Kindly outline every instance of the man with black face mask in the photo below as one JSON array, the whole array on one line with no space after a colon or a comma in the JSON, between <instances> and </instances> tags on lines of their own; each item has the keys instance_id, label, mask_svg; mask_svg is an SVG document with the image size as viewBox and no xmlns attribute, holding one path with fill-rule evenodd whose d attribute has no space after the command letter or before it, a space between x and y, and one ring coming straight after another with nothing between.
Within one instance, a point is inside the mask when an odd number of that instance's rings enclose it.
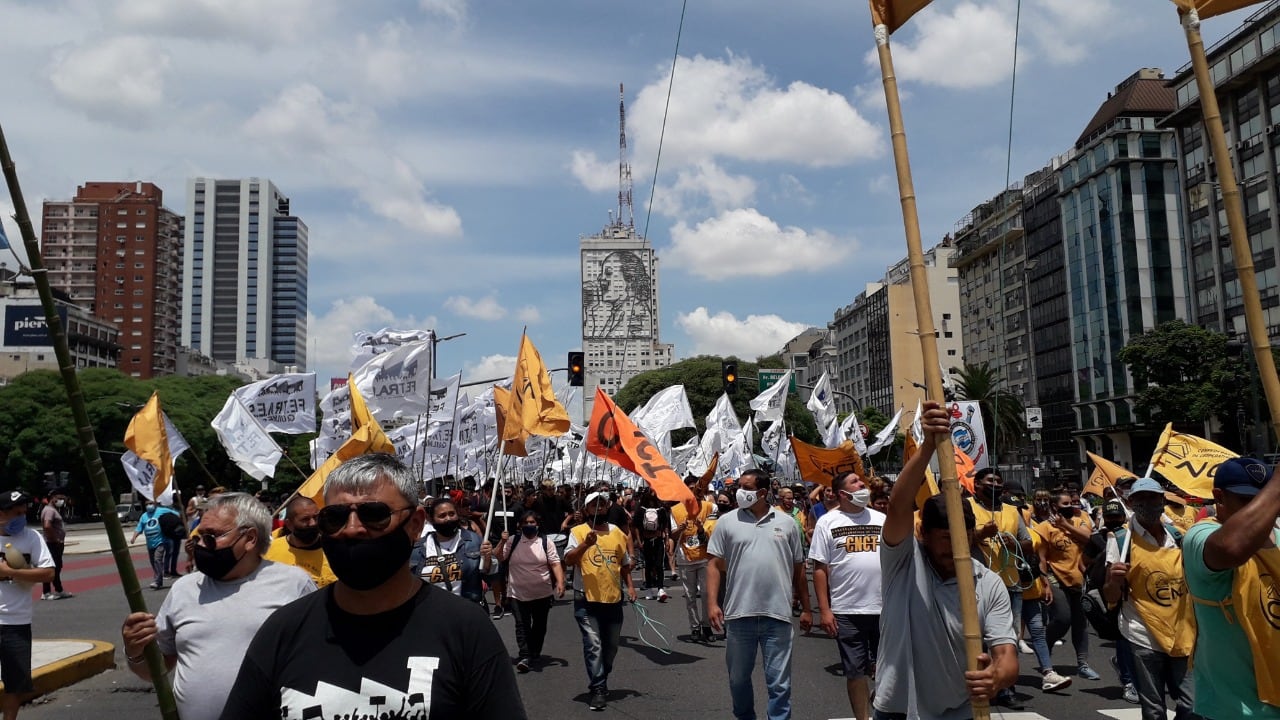
<instances>
[{"instance_id":1,"label":"man with black face mask","mask_svg":"<svg viewBox=\"0 0 1280 720\"><path fill-rule=\"evenodd\" d=\"M172 685L179 712L183 720L211 720L218 718L250 640L271 612L316 589L308 574L295 567L263 560L270 539L271 515L261 503L246 493L225 493L209 500L197 530L193 551L197 572L178 578L156 614L134 613L126 618L121 632L129 670L146 681L151 676L143 655L146 645L155 640L170 670L175 670Z\"/></svg>"},{"instance_id":2,"label":"man with black face mask","mask_svg":"<svg viewBox=\"0 0 1280 720\"><path fill-rule=\"evenodd\" d=\"M409 571L412 548L426 522L426 512L419 504L414 473L393 455L376 453L351 458L328 475L318 518L322 547L337 581L323 590L292 603L272 615L252 640L221 715L222 719L275 718L282 720L333 716L413 718L417 720L452 718L527 718L502 638L479 606L424 582Z\"/></svg>"},{"instance_id":3,"label":"man with black face mask","mask_svg":"<svg viewBox=\"0 0 1280 720\"><path fill-rule=\"evenodd\" d=\"M319 527L316 520L319 509L311 498L297 496L292 499L286 508L282 536L275 536L264 557L269 560L299 567L307 572L318 587L324 587L337 580L329 567L321 547Z\"/></svg>"}]
</instances>

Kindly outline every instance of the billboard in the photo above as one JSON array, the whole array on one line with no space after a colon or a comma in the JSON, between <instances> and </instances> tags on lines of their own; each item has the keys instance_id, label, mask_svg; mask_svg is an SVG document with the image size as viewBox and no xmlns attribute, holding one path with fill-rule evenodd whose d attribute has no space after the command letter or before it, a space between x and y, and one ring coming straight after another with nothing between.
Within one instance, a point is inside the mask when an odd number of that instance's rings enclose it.
<instances>
[{"instance_id":1,"label":"billboard","mask_svg":"<svg viewBox=\"0 0 1280 720\"><path fill-rule=\"evenodd\" d=\"M53 342L48 330L42 306L38 305L9 305L5 306L4 331L4 346L9 347L53 347ZM67 310L64 305L57 309L60 320L65 332L67 320Z\"/></svg>"}]
</instances>

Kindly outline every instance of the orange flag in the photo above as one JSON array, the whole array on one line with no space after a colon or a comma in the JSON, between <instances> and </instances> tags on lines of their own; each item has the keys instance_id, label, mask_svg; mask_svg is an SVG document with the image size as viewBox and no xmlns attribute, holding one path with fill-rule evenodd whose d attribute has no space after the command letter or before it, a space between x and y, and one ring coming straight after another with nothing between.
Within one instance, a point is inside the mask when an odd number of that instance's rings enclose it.
<instances>
[{"instance_id":1,"label":"orange flag","mask_svg":"<svg viewBox=\"0 0 1280 720\"><path fill-rule=\"evenodd\" d=\"M518 421L508 421L516 416L511 406L513 399L513 393L499 386L493 386L495 403L495 410L498 436L502 443L502 454L523 457L527 457L526 441L530 434L525 432ZM506 435L508 428L516 434L508 439Z\"/></svg>"},{"instance_id":2,"label":"orange flag","mask_svg":"<svg viewBox=\"0 0 1280 720\"><path fill-rule=\"evenodd\" d=\"M347 385L350 393L350 408L353 433L351 437L332 455L304 482L297 494L314 500L318 506L324 507L324 484L329 474L344 462L360 455L378 452L396 454L395 447L374 417L369 412L363 398L349 376Z\"/></svg>"},{"instance_id":3,"label":"orange flag","mask_svg":"<svg viewBox=\"0 0 1280 720\"><path fill-rule=\"evenodd\" d=\"M1082 491L1082 494L1094 494L1100 497L1105 497L1105 489L1114 485L1122 478L1136 476L1133 472L1117 464L1088 451L1087 457L1094 463L1095 467Z\"/></svg>"},{"instance_id":4,"label":"orange flag","mask_svg":"<svg viewBox=\"0 0 1280 720\"><path fill-rule=\"evenodd\" d=\"M567 433L571 421L564 407L555 397L547 370L537 350L527 336L523 334L517 358L509 405L508 422L505 430L500 432L503 440L513 440L527 435L550 436L560 436Z\"/></svg>"},{"instance_id":5,"label":"orange flag","mask_svg":"<svg viewBox=\"0 0 1280 720\"><path fill-rule=\"evenodd\" d=\"M1179 12L1184 13L1192 9L1196 9L1200 19L1203 20L1259 3L1263 0L1173 0L1174 4L1178 6Z\"/></svg>"},{"instance_id":6,"label":"orange flag","mask_svg":"<svg viewBox=\"0 0 1280 720\"><path fill-rule=\"evenodd\" d=\"M870 4L873 26L886 25L889 33L893 33L904 24L916 13L931 2L931 0L870 0Z\"/></svg>"},{"instance_id":7,"label":"orange flag","mask_svg":"<svg viewBox=\"0 0 1280 720\"><path fill-rule=\"evenodd\" d=\"M661 500L682 502L689 514L698 514L700 507L694 495L655 447L624 412L620 410L602 389L598 387L586 439L586 449L609 462L642 477Z\"/></svg>"},{"instance_id":8,"label":"orange flag","mask_svg":"<svg viewBox=\"0 0 1280 720\"><path fill-rule=\"evenodd\" d=\"M861 457L854 448L851 441L847 441L838 447L829 449L806 444L791 435L790 439L800 475L804 480L829 487L837 474L853 471L865 479L866 476Z\"/></svg>"},{"instance_id":9,"label":"orange flag","mask_svg":"<svg viewBox=\"0 0 1280 720\"><path fill-rule=\"evenodd\" d=\"M137 412L128 425L124 440L125 446L140 458L157 468L153 480L154 500L158 500L171 482L173 467L162 409L157 391L155 391L144 406Z\"/></svg>"}]
</instances>

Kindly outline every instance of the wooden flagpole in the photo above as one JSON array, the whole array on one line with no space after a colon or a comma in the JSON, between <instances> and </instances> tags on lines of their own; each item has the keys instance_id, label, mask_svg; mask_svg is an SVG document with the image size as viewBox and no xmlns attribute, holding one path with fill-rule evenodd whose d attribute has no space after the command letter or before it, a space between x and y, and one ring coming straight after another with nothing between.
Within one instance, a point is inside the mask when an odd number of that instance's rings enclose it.
<instances>
[{"instance_id":1,"label":"wooden flagpole","mask_svg":"<svg viewBox=\"0 0 1280 720\"><path fill-rule=\"evenodd\" d=\"M943 398L941 372L914 191L902 114L889 40L889 28L879 23L874 29L886 100L907 245L911 281L914 297L924 373L930 396ZM978 657L983 652L981 629L978 621L976 590L952 443L950 436L939 436L936 442L942 492L945 500L953 554L966 650L967 670L979 670ZM989 720L989 706L985 699L973 699L972 706L974 720Z\"/></svg>"},{"instance_id":2,"label":"wooden flagpole","mask_svg":"<svg viewBox=\"0 0 1280 720\"><path fill-rule=\"evenodd\" d=\"M130 612L148 612L121 523L115 511L115 501L105 471L77 375L75 362L71 358L67 337L56 308L39 247L2 128L0 128L0 163L14 207L32 277L36 285L76 428L80 449L106 531ZM154 685L161 716L166 720L178 720L178 714L164 659L156 643L151 641L144 649L144 657Z\"/></svg>"},{"instance_id":3,"label":"wooden flagpole","mask_svg":"<svg viewBox=\"0 0 1280 720\"><path fill-rule=\"evenodd\" d=\"M1222 195L1230 237L1234 264L1240 284L1246 323L1257 369L1270 413L1273 432L1280 438L1280 384L1263 315L1241 198L1226 140L1215 88L1211 78L1200 29L1200 18L1194 7L1183 14L1181 19L1187 41L1201 104L1206 134L1209 140Z\"/></svg>"}]
</instances>

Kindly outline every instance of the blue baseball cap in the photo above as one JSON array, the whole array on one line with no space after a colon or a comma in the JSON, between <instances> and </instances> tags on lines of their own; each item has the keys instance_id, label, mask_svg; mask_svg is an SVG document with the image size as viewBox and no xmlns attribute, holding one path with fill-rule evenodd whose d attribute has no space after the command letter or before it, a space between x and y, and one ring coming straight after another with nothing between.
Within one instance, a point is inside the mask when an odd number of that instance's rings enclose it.
<instances>
[{"instance_id":1,"label":"blue baseball cap","mask_svg":"<svg viewBox=\"0 0 1280 720\"><path fill-rule=\"evenodd\" d=\"M1271 470L1265 463L1253 458L1241 457L1228 459L1219 465L1214 476L1214 488L1242 496L1256 496L1267 482L1271 475Z\"/></svg>"},{"instance_id":2,"label":"blue baseball cap","mask_svg":"<svg viewBox=\"0 0 1280 720\"><path fill-rule=\"evenodd\" d=\"M1129 495L1145 492L1152 492L1160 494L1164 494L1164 488L1159 482L1152 478L1143 477L1134 482L1129 491Z\"/></svg>"}]
</instances>

